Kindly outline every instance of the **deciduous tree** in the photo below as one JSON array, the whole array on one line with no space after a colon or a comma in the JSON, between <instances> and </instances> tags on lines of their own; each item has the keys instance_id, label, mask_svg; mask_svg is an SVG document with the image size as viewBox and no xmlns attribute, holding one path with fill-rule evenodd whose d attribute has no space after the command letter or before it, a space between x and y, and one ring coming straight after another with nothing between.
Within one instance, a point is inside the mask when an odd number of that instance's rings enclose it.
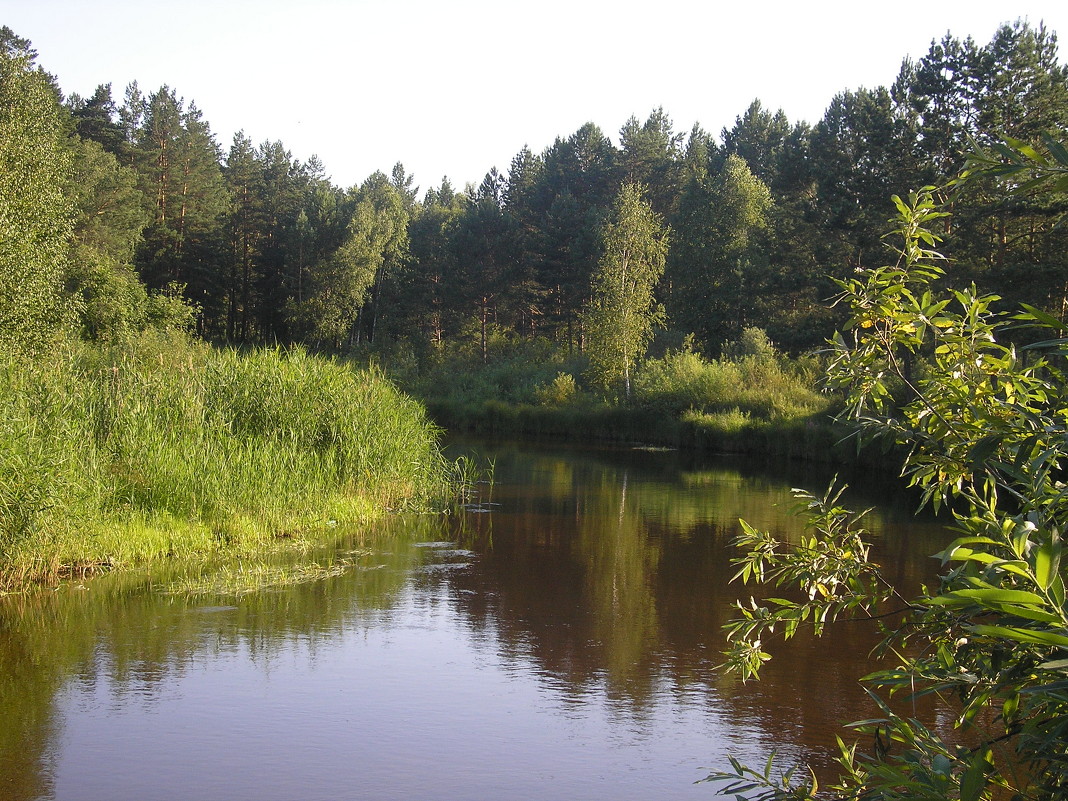
<instances>
[{"instance_id":1,"label":"deciduous tree","mask_svg":"<svg viewBox=\"0 0 1068 801\"><path fill-rule=\"evenodd\" d=\"M835 336L831 380L848 393L844 419L860 426L864 439L886 439L905 449L904 474L933 506L948 505L958 536L939 554L944 570L936 586L913 598L900 596L873 561L858 517L841 506L837 492L799 497L810 531L793 546L744 525L737 577L760 584L788 585L802 590L801 600L771 599L738 603L739 617L729 625L729 665L751 678L769 657L762 642L777 629L788 637L809 624L819 634L841 615L883 626L897 665L866 678L877 690L929 696L939 721L951 721L957 731L949 737L933 721L903 715L875 693L876 716L852 725L875 742L871 752L840 739L840 780L824 796L812 776L752 770L733 760L731 769L710 777L726 782L721 792L759 791L749 797L759 799L943 800L986 801L996 798L1048 801L1064 798L1068 785L1068 634L1063 534L1068 518L1063 472L1068 462L1064 323L1030 306L1010 316L996 309L999 298L970 289L948 292L936 288L944 273L936 232L946 213L927 189L896 201L901 241L898 262L862 272L840 285L851 312L848 334ZM1032 173L1046 188L1057 187L1068 172L1068 151L1055 142L1048 159L1027 147L1003 174ZM1026 355L1008 341L1011 328L1019 338L1021 324L1038 332ZM931 362L919 377L907 367L923 352Z\"/></svg>"},{"instance_id":2,"label":"deciduous tree","mask_svg":"<svg viewBox=\"0 0 1068 801\"><path fill-rule=\"evenodd\" d=\"M74 207L66 193L72 172L72 158L65 131L57 91L48 75L35 64L36 55L29 42L16 36L8 27L0 28L0 347L29 348L40 346L64 323L66 309L62 287L65 263L74 221Z\"/></svg>"},{"instance_id":3,"label":"deciduous tree","mask_svg":"<svg viewBox=\"0 0 1068 801\"><path fill-rule=\"evenodd\" d=\"M661 219L643 198L644 189L640 184L623 184L603 233L603 254L593 281L590 304L584 315L592 374L606 388L621 380L625 397L629 399L631 390L631 372L634 365L644 354L655 325L663 320L663 312L654 299L655 288L663 273L668 245L668 234Z\"/></svg>"}]
</instances>

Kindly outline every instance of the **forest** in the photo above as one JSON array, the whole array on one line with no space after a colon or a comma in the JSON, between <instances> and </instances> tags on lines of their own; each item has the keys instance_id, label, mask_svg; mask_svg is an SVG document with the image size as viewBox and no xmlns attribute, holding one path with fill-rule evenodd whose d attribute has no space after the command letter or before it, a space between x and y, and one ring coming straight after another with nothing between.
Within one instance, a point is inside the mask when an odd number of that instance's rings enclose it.
<instances>
[{"instance_id":1,"label":"forest","mask_svg":"<svg viewBox=\"0 0 1068 801\"><path fill-rule=\"evenodd\" d=\"M942 186L962 169L968 152L1008 136L1027 141L1068 131L1068 75L1052 31L1019 22L1000 27L986 45L947 35L918 60L905 59L894 85L840 92L817 122L794 121L756 100L716 136L698 127L677 132L666 109L626 120L614 138L590 122L537 153L523 146L503 171L492 166L478 186L454 187L446 180L421 192L402 164L351 187L333 186L319 160L297 161L280 141L255 143L239 132L225 148L213 134L206 112L169 85L148 91L132 83L117 100L110 84L98 87L91 97L64 96L56 79L38 66L30 43L4 30L4 149L30 148L38 155L32 174L2 178L19 200L3 199L9 212L71 236L55 238L28 259L16 257L10 228L5 233L4 269L11 276L0 305L5 336L31 337L60 323L74 325L86 339L103 340L146 325L154 315L184 314L207 341L242 345L299 343L333 351L404 352L425 361L472 352L486 362L510 343L539 340L557 354L586 351L596 273L604 251L603 229L624 186L637 185L665 238L663 261L646 301L654 352L688 345L711 358L750 327L761 327L780 350L795 354L823 344L843 322L843 311L829 305L837 280L883 261L890 195L926 185ZM952 285L972 284L1063 318L1068 307L1067 233L1055 225L1060 200L1007 197L978 183L954 200L952 229L945 230ZM22 313L37 317L34 325L11 325Z\"/></svg>"},{"instance_id":2,"label":"forest","mask_svg":"<svg viewBox=\"0 0 1068 801\"><path fill-rule=\"evenodd\" d=\"M859 442L883 441L901 455L888 460L935 510L948 510L957 536L939 555L944 572L914 599L901 598L873 560L859 516L839 505L840 489L798 495L808 526L800 542L782 542L743 523L733 562L742 583L798 589L797 600L750 597L727 627L727 667L754 679L768 658L761 638L792 636L806 623L819 634L839 616L877 623L899 665L866 677L882 717L854 724L875 743L870 756L839 739L841 778L829 797L857 799L1064 798L1068 629L1062 534L1067 524L1068 314L1068 75L1052 31L1019 22L1000 27L987 45L946 35L917 60L905 59L893 86L842 92L817 122L792 121L754 100L727 130L677 132L664 108L623 122L615 141L591 123L537 153L524 146L503 172L491 167L478 186L418 188L401 163L352 187L334 187L320 161L297 162L282 142L253 143L240 132L225 150L196 103L169 86L66 96L25 39L0 28L0 545L0 588L192 554L250 554L291 545L340 524L363 523L388 510L437 508L475 480L463 462L448 463L426 412L435 396L484 383L482 415L516 415L518 363L546 370L528 397L559 412L577 397L598 397L597 417L530 418L571 436L632 426L648 442L661 419L714 413L754 442L753 416L798 421L804 438L833 410ZM827 798L813 776L747 768L735 760L711 776L728 793L768 801ZM880 700L900 690L949 699L950 739ZM427 408L398 391L394 379L422 389ZM805 440L806 457L826 451L830 441Z\"/></svg>"}]
</instances>

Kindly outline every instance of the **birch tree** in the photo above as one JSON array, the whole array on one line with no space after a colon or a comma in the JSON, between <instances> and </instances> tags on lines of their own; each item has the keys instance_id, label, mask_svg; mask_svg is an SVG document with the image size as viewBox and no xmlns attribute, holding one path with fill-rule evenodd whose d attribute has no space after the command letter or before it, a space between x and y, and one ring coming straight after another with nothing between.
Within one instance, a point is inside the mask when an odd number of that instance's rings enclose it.
<instances>
[{"instance_id":1,"label":"birch tree","mask_svg":"<svg viewBox=\"0 0 1068 801\"><path fill-rule=\"evenodd\" d=\"M591 299L584 318L591 375L606 388L621 381L625 397L630 398L632 368L644 353L652 336L653 327L663 321L663 310L655 301L654 290L664 270L667 248L668 232L659 216L644 199L644 186L629 182L623 185L603 231L603 254L593 279Z\"/></svg>"}]
</instances>

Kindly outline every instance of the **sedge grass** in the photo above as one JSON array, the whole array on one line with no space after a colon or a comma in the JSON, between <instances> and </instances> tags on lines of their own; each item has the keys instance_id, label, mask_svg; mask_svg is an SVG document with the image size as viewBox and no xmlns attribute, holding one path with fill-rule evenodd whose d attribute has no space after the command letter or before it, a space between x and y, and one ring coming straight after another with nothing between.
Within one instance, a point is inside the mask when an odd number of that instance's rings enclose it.
<instances>
[{"instance_id":1,"label":"sedge grass","mask_svg":"<svg viewBox=\"0 0 1068 801\"><path fill-rule=\"evenodd\" d=\"M0 364L0 581L10 583L167 557L260 548L276 540L306 537L336 521L359 524L388 509L423 507L444 498L454 477L437 445L438 432L417 403L400 393L382 375L311 356L302 350L265 350L245 354L213 348L175 336L152 335L121 347L102 349L75 343L34 364L11 356Z\"/></svg>"}]
</instances>

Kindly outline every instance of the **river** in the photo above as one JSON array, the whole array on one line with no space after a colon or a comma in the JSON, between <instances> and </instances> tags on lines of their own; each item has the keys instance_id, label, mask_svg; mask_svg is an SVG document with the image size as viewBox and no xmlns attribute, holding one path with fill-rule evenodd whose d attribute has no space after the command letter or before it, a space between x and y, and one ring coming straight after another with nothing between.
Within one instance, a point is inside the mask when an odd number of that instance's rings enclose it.
<instances>
[{"instance_id":1,"label":"river","mask_svg":"<svg viewBox=\"0 0 1068 801\"><path fill-rule=\"evenodd\" d=\"M214 569L245 577L262 566L209 566L191 579L187 568L122 573L0 600L0 799L242 801L357 799L613 799L713 799L713 788L693 782L726 765L728 754L760 765L774 749L783 765L810 760L826 775L839 725L871 713L857 679L872 669L868 654L878 639L867 624L843 623L818 642L804 636L777 648L761 682L745 684L718 671L731 601L750 592L728 582L738 517L788 538L798 536L799 522L789 514L791 485L821 491L829 478L807 467L772 469L639 449L600 450L498 443L456 443L494 464L494 478L468 508L449 515L397 515L372 532L341 532L330 550L280 555L281 568L314 562L327 577L248 593L211 584ZM855 489L848 500L875 509L868 519L877 558L906 590L933 574L932 555L949 539L940 526L912 515L911 501Z\"/></svg>"}]
</instances>

